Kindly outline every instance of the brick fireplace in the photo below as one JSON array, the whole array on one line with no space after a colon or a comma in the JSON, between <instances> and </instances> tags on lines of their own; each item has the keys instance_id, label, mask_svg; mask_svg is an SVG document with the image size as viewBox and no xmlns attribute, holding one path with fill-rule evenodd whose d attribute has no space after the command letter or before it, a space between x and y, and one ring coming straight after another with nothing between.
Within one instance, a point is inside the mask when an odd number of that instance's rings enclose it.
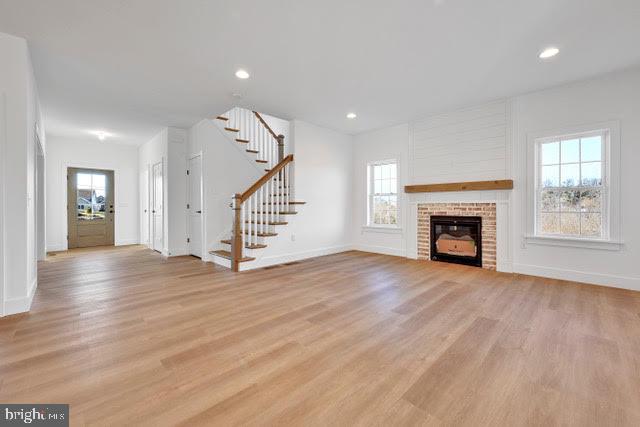
<instances>
[{"instance_id":1,"label":"brick fireplace","mask_svg":"<svg viewBox=\"0 0 640 427\"><path fill-rule=\"evenodd\" d=\"M418 259L431 260L431 216L443 216L480 217L482 222L481 233L481 238L482 268L492 270L496 270L496 203L446 202L448 203L418 203L417 245L417 251Z\"/></svg>"}]
</instances>

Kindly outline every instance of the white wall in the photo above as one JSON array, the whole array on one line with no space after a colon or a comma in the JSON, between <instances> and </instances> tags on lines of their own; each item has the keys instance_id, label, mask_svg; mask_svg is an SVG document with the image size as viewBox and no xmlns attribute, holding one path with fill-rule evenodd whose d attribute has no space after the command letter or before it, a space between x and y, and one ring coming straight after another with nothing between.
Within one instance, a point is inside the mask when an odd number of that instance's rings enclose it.
<instances>
[{"instance_id":1,"label":"white wall","mask_svg":"<svg viewBox=\"0 0 640 427\"><path fill-rule=\"evenodd\" d=\"M638 219L640 204L637 185L640 181L640 169L637 164L640 159L640 69L615 73L557 88L516 97L514 101L514 176L517 185L514 191L515 210L514 215L514 269L520 272L622 287L640 290L640 226ZM621 251L535 245L522 243L523 236L527 234L525 205L526 199L526 154L527 134L561 128L599 123L609 121L619 121L621 136L621 207L621 235L624 245Z\"/></svg>"},{"instance_id":2,"label":"white wall","mask_svg":"<svg viewBox=\"0 0 640 427\"><path fill-rule=\"evenodd\" d=\"M23 39L0 33L0 59L2 63L0 70L0 100L3 113L0 119L2 131L0 154L0 185L2 201L0 207L1 245L0 254L0 315L7 315L28 310L37 285L36 242L36 217L35 204L36 190L35 167L36 137L35 130L39 129L42 148L46 148L36 85L27 44Z\"/></svg>"},{"instance_id":3,"label":"white wall","mask_svg":"<svg viewBox=\"0 0 640 427\"><path fill-rule=\"evenodd\" d=\"M354 157L355 247L375 252L402 254L402 245L407 256L415 257L416 218L413 212L419 202L473 201L495 201L498 205L498 269L536 275L640 290L640 225L635 221L640 205L635 184L640 181L640 169L635 165L640 157L640 69L634 69L492 103L438 115L410 123L408 143L401 137L402 127L394 127L356 136ZM621 200L620 211L623 245L620 251L526 244L523 237L528 234L526 223L527 135L547 130L599 123L618 120L621 132ZM414 184L514 178L514 191L491 191L417 194L404 197L401 207L404 211L401 237L391 235L373 236L359 228L366 217L366 162L401 155L406 150L410 167L407 183ZM465 150L473 150L474 155L467 154Z\"/></svg>"},{"instance_id":4,"label":"white wall","mask_svg":"<svg viewBox=\"0 0 640 427\"><path fill-rule=\"evenodd\" d=\"M168 161L168 130L166 127L149 141L139 147L138 152L138 166L139 170L146 170L149 174L149 178L147 182L147 195L151 196L151 181L152 183L151 169L154 164L161 163L163 164L163 237L163 244L162 253L168 256L168 240L166 237L166 231L168 227L168 217L166 204L168 199L168 187L167 183L168 179L167 167ZM152 223L150 218L151 212L150 207L147 212L140 211L140 228L145 222L142 217L144 214L147 218L146 225L150 227ZM150 247L152 247L152 242L148 242Z\"/></svg>"},{"instance_id":5,"label":"white wall","mask_svg":"<svg viewBox=\"0 0 640 427\"><path fill-rule=\"evenodd\" d=\"M408 123L392 127L356 135L354 139L353 170L353 192L354 196L352 216L353 226L353 242L356 249L366 251L402 256L406 254L405 230L407 226L407 219L406 196L403 189L408 181L409 169L409 128ZM398 230L372 228L367 226L367 164L373 161L386 160L395 158L398 162L398 204L400 212Z\"/></svg>"},{"instance_id":6,"label":"white wall","mask_svg":"<svg viewBox=\"0 0 640 427\"><path fill-rule=\"evenodd\" d=\"M48 142L46 163L47 209L47 251L67 250L67 169L70 167L114 170L114 190L115 214L114 233L116 245L138 244L139 240L138 209L138 147L99 141L93 137L82 140L72 140L65 138L51 137Z\"/></svg>"},{"instance_id":7,"label":"white wall","mask_svg":"<svg viewBox=\"0 0 640 427\"><path fill-rule=\"evenodd\" d=\"M176 128L168 128L167 135L168 142L167 146L168 160L168 165L167 185L168 197L167 210L168 218L166 218L168 225L167 233L168 241L168 256L174 256L184 255L188 254L187 237L187 211L186 207L187 199L187 180L186 173L187 167L186 156L188 148L187 145L187 130Z\"/></svg>"},{"instance_id":8,"label":"white wall","mask_svg":"<svg viewBox=\"0 0 640 427\"><path fill-rule=\"evenodd\" d=\"M353 201L352 197L353 137L301 121L291 121L291 138L285 138L285 143L289 139L294 155L294 200L306 202L306 205L294 205L297 215L286 215L285 220L289 224L276 227L278 236L267 240L267 248L253 251L251 255L257 257L255 262L240 265L241 269L256 268L340 252L352 249L352 217Z\"/></svg>"},{"instance_id":9,"label":"white wall","mask_svg":"<svg viewBox=\"0 0 640 427\"><path fill-rule=\"evenodd\" d=\"M188 159L201 153L202 157L203 189L204 198L203 205L203 219L204 237L203 260L209 260L208 251L221 247L219 240L230 237L232 223L232 212L229 204L232 199L233 194L243 192L263 174L263 168L258 167L256 162L246 155L244 146L227 137L211 120L203 120L189 129L188 142Z\"/></svg>"},{"instance_id":10,"label":"white wall","mask_svg":"<svg viewBox=\"0 0 640 427\"><path fill-rule=\"evenodd\" d=\"M264 265L349 250L352 246L352 196L353 136L344 134L297 120L291 123L292 142L294 149L294 164L295 200L305 201L306 205L295 207L299 214L288 217L289 225L278 228L279 235L264 252L263 257L257 265Z\"/></svg>"}]
</instances>

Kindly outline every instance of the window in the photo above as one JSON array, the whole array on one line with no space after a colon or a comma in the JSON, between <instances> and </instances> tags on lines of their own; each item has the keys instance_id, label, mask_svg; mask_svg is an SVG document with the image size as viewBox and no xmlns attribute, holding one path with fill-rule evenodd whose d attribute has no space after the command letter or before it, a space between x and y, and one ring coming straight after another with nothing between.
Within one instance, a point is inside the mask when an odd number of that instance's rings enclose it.
<instances>
[{"instance_id":1,"label":"window","mask_svg":"<svg viewBox=\"0 0 640 427\"><path fill-rule=\"evenodd\" d=\"M106 206L105 193L106 195L105 174L77 173L77 214L79 220L103 220L105 217Z\"/></svg>"},{"instance_id":2,"label":"window","mask_svg":"<svg viewBox=\"0 0 640 427\"><path fill-rule=\"evenodd\" d=\"M373 226L382 226L397 227L398 223L397 168L397 163L394 159L388 161L376 162L368 164L368 225Z\"/></svg>"},{"instance_id":3,"label":"window","mask_svg":"<svg viewBox=\"0 0 640 427\"><path fill-rule=\"evenodd\" d=\"M535 234L539 236L553 236L594 239L608 239L608 205L607 160L606 156L609 137L609 131L593 131L576 134L540 139L536 140L536 211Z\"/></svg>"}]
</instances>

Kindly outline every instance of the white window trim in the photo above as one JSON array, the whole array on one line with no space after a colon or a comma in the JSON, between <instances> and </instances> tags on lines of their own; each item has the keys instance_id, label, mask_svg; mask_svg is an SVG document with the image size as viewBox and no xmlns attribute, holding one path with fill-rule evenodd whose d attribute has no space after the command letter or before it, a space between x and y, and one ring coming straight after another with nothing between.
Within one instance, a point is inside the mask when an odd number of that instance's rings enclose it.
<instances>
[{"instance_id":1,"label":"white window trim","mask_svg":"<svg viewBox=\"0 0 640 427\"><path fill-rule=\"evenodd\" d=\"M399 177L400 177L400 162L396 159L387 159L383 160L369 161L366 165L366 211L365 224L362 228L362 231L365 231L394 233L402 231L401 222L400 191L399 190L401 185ZM372 209L372 189L373 179L371 171L373 166L383 165L385 164L396 164L396 190L397 222L395 225L389 224L374 224L371 219Z\"/></svg>"},{"instance_id":2,"label":"white window trim","mask_svg":"<svg viewBox=\"0 0 640 427\"><path fill-rule=\"evenodd\" d=\"M574 247L590 249L619 250L623 248L620 214L621 216L620 183L621 152L620 125L618 121L610 121L590 124L571 126L543 131L527 133L527 182L525 194L526 220L526 232L523 238L525 244ZM603 187L607 189L603 208L606 212L605 238L589 238L555 235L536 235L536 223L538 188L538 143L542 140L551 138L558 135L585 134L593 131L603 131L608 132L608 140L605 145L604 164L605 170L603 181L609 184Z\"/></svg>"}]
</instances>

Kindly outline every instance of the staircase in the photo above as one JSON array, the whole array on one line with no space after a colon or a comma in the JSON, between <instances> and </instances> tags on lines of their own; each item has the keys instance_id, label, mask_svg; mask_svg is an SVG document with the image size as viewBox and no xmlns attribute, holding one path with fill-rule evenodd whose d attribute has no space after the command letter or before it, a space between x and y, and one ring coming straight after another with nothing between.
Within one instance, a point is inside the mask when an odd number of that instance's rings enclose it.
<instances>
[{"instance_id":1,"label":"staircase","mask_svg":"<svg viewBox=\"0 0 640 427\"><path fill-rule=\"evenodd\" d=\"M279 227L288 226L287 218L298 213L295 209L295 205L301 205L305 203L293 200L293 181L291 177L292 165L294 158L293 154L285 155L285 147L284 136L275 133L259 113L237 107L215 118L218 126L224 130L233 141L243 147L246 153L256 164L264 169L264 175L243 192L233 195L231 205L232 213L230 238L220 240L221 249L210 251L216 263L230 266L233 271L240 271L240 263L252 263L259 255L259 251L268 247L269 239L277 238Z\"/></svg>"}]
</instances>

